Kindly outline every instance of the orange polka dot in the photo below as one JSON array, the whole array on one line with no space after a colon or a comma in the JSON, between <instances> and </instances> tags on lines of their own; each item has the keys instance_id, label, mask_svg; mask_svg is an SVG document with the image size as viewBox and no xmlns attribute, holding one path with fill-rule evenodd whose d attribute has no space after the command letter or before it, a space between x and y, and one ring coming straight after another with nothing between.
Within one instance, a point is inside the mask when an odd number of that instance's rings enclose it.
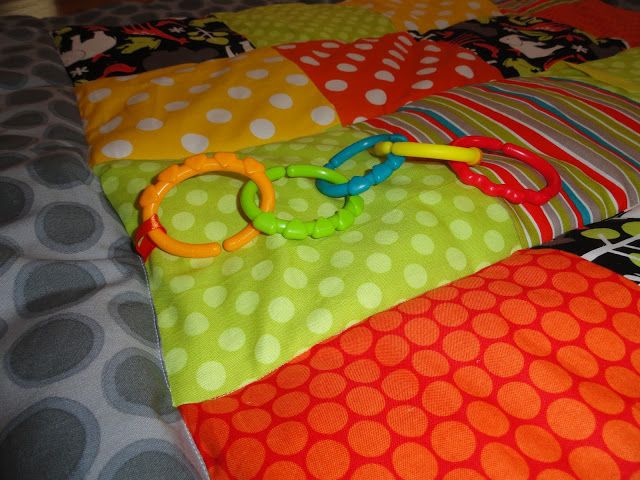
<instances>
[{"instance_id":1,"label":"orange polka dot","mask_svg":"<svg viewBox=\"0 0 640 480\"><path fill-rule=\"evenodd\" d=\"M640 316L625 312L619 312L613 315L613 324L617 332L626 339L635 343L640 343Z\"/></svg>"},{"instance_id":2,"label":"orange polka dot","mask_svg":"<svg viewBox=\"0 0 640 480\"><path fill-rule=\"evenodd\" d=\"M333 347L323 347L315 353L311 359L310 364L312 367L318 370L332 370L341 367L344 362L343 354L337 349Z\"/></svg>"},{"instance_id":3,"label":"orange polka dot","mask_svg":"<svg viewBox=\"0 0 640 480\"><path fill-rule=\"evenodd\" d=\"M375 361L368 359L359 359L347 365L344 370L345 375L351 380L355 382L366 383L372 382L378 379L380 375L380 369Z\"/></svg>"},{"instance_id":4,"label":"orange polka dot","mask_svg":"<svg viewBox=\"0 0 640 480\"><path fill-rule=\"evenodd\" d=\"M529 376L536 387L548 393L560 393L566 391L571 387L573 382L571 376L561 367L551 362L544 360L534 360L529 367Z\"/></svg>"},{"instance_id":5,"label":"orange polka dot","mask_svg":"<svg viewBox=\"0 0 640 480\"><path fill-rule=\"evenodd\" d=\"M472 327L475 332L482 337L492 339L500 338L506 335L509 331L509 327L506 321L501 317L493 313L482 313L474 317L472 321Z\"/></svg>"},{"instance_id":6,"label":"orange polka dot","mask_svg":"<svg viewBox=\"0 0 640 480\"><path fill-rule=\"evenodd\" d=\"M630 359L631 363L637 372L640 372L640 349L637 349L631 354Z\"/></svg>"},{"instance_id":7,"label":"orange polka dot","mask_svg":"<svg viewBox=\"0 0 640 480\"><path fill-rule=\"evenodd\" d=\"M239 405L239 403L235 398L231 397L220 397L222 398L211 400L205 401L200 404L203 411L208 413L215 414L222 414L229 413L237 409Z\"/></svg>"},{"instance_id":8,"label":"orange polka dot","mask_svg":"<svg viewBox=\"0 0 640 480\"><path fill-rule=\"evenodd\" d=\"M387 414L386 420L391 429L400 435L408 437L421 437L426 431L428 422L427 417L423 411L413 405L401 405L391 409Z\"/></svg>"},{"instance_id":9,"label":"orange polka dot","mask_svg":"<svg viewBox=\"0 0 640 480\"><path fill-rule=\"evenodd\" d=\"M275 399L271 408L272 412L277 416L286 418L295 416L303 412L308 406L310 402L310 398L306 393L295 391L281 395Z\"/></svg>"},{"instance_id":10,"label":"orange polka dot","mask_svg":"<svg viewBox=\"0 0 640 480\"><path fill-rule=\"evenodd\" d=\"M477 310L486 310L492 308L496 303L496 297L492 294L488 292L480 290L471 290L461 295L461 301L463 305L470 309Z\"/></svg>"},{"instance_id":11,"label":"orange polka dot","mask_svg":"<svg viewBox=\"0 0 640 480\"><path fill-rule=\"evenodd\" d=\"M497 399L499 404L503 410L512 416L521 419L532 419L540 412L541 400L535 389L528 384L523 382L510 382L501 386L497 394Z\"/></svg>"},{"instance_id":12,"label":"orange polka dot","mask_svg":"<svg viewBox=\"0 0 640 480\"><path fill-rule=\"evenodd\" d=\"M502 302L499 308L502 315L511 322L520 325L526 325L532 323L535 319L537 315L537 311L534 305L525 300L519 299L507 299Z\"/></svg>"},{"instance_id":13,"label":"orange polka dot","mask_svg":"<svg viewBox=\"0 0 640 480\"><path fill-rule=\"evenodd\" d=\"M337 480L343 477L348 469L350 464L350 455L345 446L333 440L321 440L312 445L308 451L306 457L306 464L307 468L312 475L319 479L326 480Z\"/></svg>"},{"instance_id":14,"label":"orange polka dot","mask_svg":"<svg viewBox=\"0 0 640 480\"><path fill-rule=\"evenodd\" d=\"M385 400L382 394L376 389L366 386L359 386L352 389L347 393L346 400L347 406L355 413L365 416L371 416L379 413L385 408Z\"/></svg>"},{"instance_id":15,"label":"orange polka dot","mask_svg":"<svg viewBox=\"0 0 640 480\"><path fill-rule=\"evenodd\" d=\"M449 416L459 410L462 404L462 397L458 389L450 383L443 381L434 381L427 386L423 392L422 401L423 405L427 411L435 415L442 416Z\"/></svg>"},{"instance_id":16,"label":"orange polka dot","mask_svg":"<svg viewBox=\"0 0 640 480\"><path fill-rule=\"evenodd\" d=\"M446 461L454 462L466 460L474 453L476 446L475 434L463 423L458 421L445 421L435 425L431 433L431 444L434 451L439 457Z\"/></svg>"},{"instance_id":17,"label":"orange polka dot","mask_svg":"<svg viewBox=\"0 0 640 480\"><path fill-rule=\"evenodd\" d=\"M631 410L633 417L637 424L640 425L640 402L637 402L632 405Z\"/></svg>"},{"instance_id":18,"label":"orange polka dot","mask_svg":"<svg viewBox=\"0 0 640 480\"><path fill-rule=\"evenodd\" d=\"M241 397L242 402L250 406L261 406L273 399L276 394L276 389L273 385L264 383L247 386Z\"/></svg>"},{"instance_id":19,"label":"orange polka dot","mask_svg":"<svg viewBox=\"0 0 640 480\"><path fill-rule=\"evenodd\" d=\"M321 373L313 378L309 385L309 391L314 397L325 399L334 397L340 394L346 388L346 382L343 376L333 373Z\"/></svg>"},{"instance_id":20,"label":"orange polka dot","mask_svg":"<svg viewBox=\"0 0 640 480\"><path fill-rule=\"evenodd\" d=\"M476 335L470 332L463 330L458 330L450 333L445 336L442 342L442 346L444 351L451 359L462 362L470 361L474 359L478 356L480 349L480 344Z\"/></svg>"},{"instance_id":21,"label":"orange polka dot","mask_svg":"<svg viewBox=\"0 0 640 480\"><path fill-rule=\"evenodd\" d=\"M547 278L547 274L545 270L537 266L530 265L517 268L513 273L513 280L518 284L531 288L540 286L546 282Z\"/></svg>"},{"instance_id":22,"label":"orange polka dot","mask_svg":"<svg viewBox=\"0 0 640 480\"><path fill-rule=\"evenodd\" d=\"M591 298L582 296L572 298L569 302L569 309L576 317L585 322L590 323L601 323L606 319L607 314L601 303Z\"/></svg>"},{"instance_id":23,"label":"orange polka dot","mask_svg":"<svg viewBox=\"0 0 640 480\"><path fill-rule=\"evenodd\" d=\"M593 287L593 291L597 299L608 306L618 308L624 308L630 305L632 298L631 294L627 288L619 283L608 281L603 281L598 283Z\"/></svg>"},{"instance_id":24,"label":"orange polka dot","mask_svg":"<svg viewBox=\"0 0 640 480\"><path fill-rule=\"evenodd\" d=\"M459 288L468 289L476 289L481 287L485 284L485 280L483 278L476 276L467 276L469 277L464 277L453 282L452 285Z\"/></svg>"},{"instance_id":25,"label":"orange polka dot","mask_svg":"<svg viewBox=\"0 0 640 480\"><path fill-rule=\"evenodd\" d=\"M480 401L474 401L468 404L466 411L466 415L469 422L475 429L489 436L496 437L500 437L508 432L510 425L508 418L504 415L500 409L486 402Z\"/></svg>"},{"instance_id":26,"label":"orange polka dot","mask_svg":"<svg viewBox=\"0 0 640 480\"><path fill-rule=\"evenodd\" d=\"M364 464L357 468L351 476L351 480L370 480L374 479L385 480L394 480L394 476L388 469L381 465L377 464Z\"/></svg>"},{"instance_id":27,"label":"orange polka dot","mask_svg":"<svg viewBox=\"0 0 640 480\"><path fill-rule=\"evenodd\" d=\"M556 356L557 360L565 369L574 374L586 378L591 378L597 374L599 370L598 364L595 358L587 351L580 347L571 345L562 347L557 351Z\"/></svg>"},{"instance_id":28,"label":"orange polka dot","mask_svg":"<svg viewBox=\"0 0 640 480\"><path fill-rule=\"evenodd\" d=\"M309 377L310 373L309 367L302 365L289 365L281 369L276 376L276 382L279 387L283 389L294 389L304 384Z\"/></svg>"},{"instance_id":29,"label":"orange polka dot","mask_svg":"<svg viewBox=\"0 0 640 480\"><path fill-rule=\"evenodd\" d=\"M265 458L265 450L261 442L255 439L246 437L235 440L226 451L226 466L232 476L236 478L251 478L255 477L263 465Z\"/></svg>"},{"instance_id":30,"label":"orange polka dot","mask_svg":"<svg viewBox=\"0 0 640 480\"><path fill-rule=\"evenodd\" d=\"M448 285L443 286L427 292L425 295L427 297L434 300L447 301L455 299L459 294L458 288Z\"/></svg>"},{"instance_id":31,"label":"orange polka dot","mask_svg":"<svg viewBox=\"0 0 640 480\"><path fill-rule=\"evenodd\" d=\"M640 376L639 376L631 370L624 367L616 366L611 366L606 369L605 373L605 377L610 386L617 392L628 397L635 398L640 398Z\"/></svg>"},{"instance_id":32,"label":"orange polka dot","mask_svg":"<svg viewBox=\"0 0 640 480\"><path fill-rule=\"evenodd\" d=\"M556 290L545 288L540 288L527 291L527 298L533 303L538 306L543 307L554 308L559 306L564 303L564 298L561 293L557 292Z\"/></svg>"},{"instance_id":33,"label":"orange polka dot","mask_svg":"<svg viewBox=\"0 0 640 480\"><path fill-rule=\"evenodd\" d=\"M603 279L609 277L613 275L612 271L589 261L579 260L576 265L576 269L581 273L587 277L598 279Z\"/></svg>"},{"instance_id":34,"label":"orange polka dot","mask_svg":"<svg viewBox=\"0 0 640 480\"><path fill-rule=\"evenodd\" d=\"M571 440L583 440L589 437L595 431L596 421L594 416L589 408L583 403L577 400L568 398L561 398L553 401L548 407L546 414L547 421L552 430L560 437Z\"/></svg>"},{"instance_id":35,"label":"orange polka dot","mask_svg":"<svg viewBox=\"0 0 640 480\"><path fill-rule=\"evenodd\" d=\"M625 404L624 400L619 395L603 385L596 383L588 382L584 381L579 384L578 390L583 399L593 408L601 412L612 415L619 414L624 410Z\"/></svg>"},{"instance_id":36,"label":"orange polka dot","mask_svg":"<svg viewBox=\"0 0 640 480\"><path fill-rule=\"evenodd\" d=\"M395 471L402 480L431 480L436 477L438 469L437 461L431 452L420 444L411 442L407 442L398 446L394 451L392 455L392 461Z\"/></svg>"},{"instance_id":37,"label":"orange polka dot","mask_svg":"<svg viewBox=\"0 0 640 480\"><path fill-rule=\"evenodd\" d=\"M440 330L437 324L432 320L420 317L410 319L405 325L404 331L407 338L413 343L420 346L429 346L436 342L440 334Z\"/></svg>"},{"instance_id":38,"label":"orange polka dot","mask_svg":"<svg viewBox=\"0 0 640 480\"><path fill-rule=\"evenodd\" d=\"M529 478L529 468L526 461L515 450L508 446L497 442L493 442L484 446L480 458L481 464L486 474L493 480L525 480Z\"/></svg>"},{"instance_id":39,"label":"orange polka dot","mask_svg":"<svg viewBox=\"0 0 640 480\"><path fill-rule=\"evenodd\" d=\"M501 377L509 377L518 374L522 369L524 365L524 358L522 354L518 349L507 343L503 342L498 342L488 346L485 351L483 357L484 364L489 371L495 375Z\"/></svg>"},{"instance_id":40,"label":"orange polka dot","mask_svg":"<svg viewBox=\"0 0 640 480\"><path fill-rule=\"evenodd\" d=\"M433 316L436 321L443 325L451 327L459 326L466 322L469 316L468 310L460 304L452 303L441 303L434 307L433 312Z\"/></svg>"},{"instance_id":41,"label":"orange polka dot","mask_svg":"<svg viewBox=\"0 0 640 480\"><path fill-rule=\"evenodd\" d=\"M548 463L554 462L560 460L562 453L561 447L557 440L546 430L538 426L532 425L520 425L515 432L515 437L517 445L522 452L527 456L538 461Z\"/></svg>"},{"instance_id":42,"label":"orange polka dot","mask_svg":"<svg viewBox=\"0 0 640 480\"><path fill-rule=\"evenodd\" d=\"M577 294L586 291L589 285L586 279L580 274L573 272L558 272L552 276L552 285L559 291L573 294Z\"/></svg>"},{"instance_id":43,"label":"orange polka dot","mask_svg":"<svg viewBox=\"0 0 640 480\"><path fill-rule=\"evenodd\" d=\"M296 463L288 461L278 461L268 466L264 473L263 480L305 480L306 476L304 471ZM218 477L211 477L214 478Z\"/></svg>"},{"instance_id":44,"label":"orange polka dot","mask_svg":"<svg viewBox=\"0 0 640 480\"><path fill-rule=\"evenodd\" d=\"M511 297L519 295L522 293L523 289L522 287L510 281L497 280L489 283L488 290L497 295L508 297Z\"/></svg>"},{"instance_id":45,"label":"orange polka dot","mask_svg":"<svg viewBox=\"0 0 640 480\"><path fill-rule=\"evenodd\" d=\"M386 452L390 446L391 442L391 437L386 427L380 423L374 421L364 420L357 422L350 427L347 438L350 446L356 453L366 457L374 457L379 456Z\"/></svg>"},{"instance_id":46,"label":"orange polka dot","mask_svg":"<svg viewBox=\"0 0 640 480\"><path fill-rule=\"evenodd\" d=\"M266 410L257 408L253 408L239 411L232 416L232 425L239 431L247 433L256 433L264 430L271 424L271 415Z\"/></svg>"},{"instance_id":47,"label":"orange polka dot","mask_svg":"<svg viewBox=\"0 0 640 480\"><path fill-rule=\"evenodd\" d=\"M581 480L617 480L621 478L618 466L614 460L605 452L598 448L590 446L578 447L571 451L568 457L569 463L572 469Z\"/></svg>"},{"instance_id":48,"label":"orange polka dot","mask_svg":"<svg viewBox=\"0 0 640 480\"><path fill-rule=\"evenodd\" d=\"M427 313L431 306L431 301L424 297L418 297L407 301L397 306L398 310L404 313L414 315Z\"/></svg>"},{"instance_id":49,"label":"orange polka dot","mask_svg":"<svg viewBox=\"0 0 640 480\"><path fill-rule=\"evenodd\" d=\"M627 461L636 463L640 462L640 429L629 423L621 420L611 420L606 423L603 428L602 435L604 441L608 448L617 456Z\"/></svg>"},{"instance_id":50,"label":"orange polka dot","mask_svg":"<svg viewBox=\"0 0 640 480\"><path fill-rule=\"evenodd\" d=\"M374 315L369 318L369 325L375 330L385 332L393 330L399 326L402 321L402 315L398 312L394 310L387 310Z\"/></svg>"},{"instance_id":51,"label":"orange polka dot","mask_svg":"<svg viewBox=\"0 0 640 480\"><path fill-rule=\"evenodd\" d=\"M372 343L373 336L371 331L369 328L362 326L356 326L342 333L339 338L340 348L346 353L352 355L361 355L369 349Z\"/></svg>"},{"instance_id":52,"label":"orange polka dot","mask_svg":"<svg viewBox=\"0 0 640 480\"><path fill-rule=\"evenodd\" d=\"M556 340L567 342L576 339L580 333L580 325L572 316L560 311L551 311L544 314L541 320L541 326L545 333Z\"/></svg>"},{"instance_id":53,"label":"orange polka dot","mask_svg":"<svg viewBox=\"0 0 640 480\"><path fill-rule=\"evenodd\" d=\"M398 364L406 357L409 352L409 345L403 338L397 335L385 335L376 342L375 349L375 355L377 360L384 366L393 366Z\"/></svg>"},{"instance_id":54,"label":"orange polka dot","mask_svg":"<svg viewBox=\"0 0 640 480\"><path fill-rule=\"evenodd\" d=\"M513 254L509 257L501 261L502 264L510 266L517 266L529 264L533 261L533 256L527 253L522 253L524 252L520 251Z\"/></svg>"},{"instance_id":55,"label":"orange polka dot","mask_svg":"<svg viewBox=\"0 0 640 480\"><path fill-rule=\"evenodd\" d=\"M307 443L308 437L308 432L306 426L300 422L294 421L287 421L273 427L267 435L266 442L269 448L275 453L281 455L292 455L301 451Z\"/></svg>"},{"instance_id":56,"label":"orange polka dot","mask_svg":"<svg viewBox=\"0 0 640 480\"><path fill-rule=\"evenodd\" d=\"M412 398L418 393L419 385L418 379L414 373L406 369L400 369L392 372L382 381L382 388L385 394L391 398L398 401L408 400Z\"/></svg>"},{"instance_id":57,"label":"orange polka dot","mask_svg":"<svg viewBox=\"0 0 640 480\"><path fill-rule=\"evenodd\" d=\"M216 460L224 448L228 439L230 427L224 420L217 418L208 418L200 426L197 439L199 447L207 454Z\"/></svg>"},{"instance_id":58,"label":"orange polka dot","mask_svg":"<svg viewBox=\"0 0 640 480\"><path fill-rule=\"evenodd\" d=\"M552 345L546 336L537 330L529 329L520 329L514 333L513 337L516 344L520 349L532 355L539 356L546 356L550 354L552 350Z\"/></svg>"},{"instance_id":59,"label":"orange polka dot","mask_svg":"<svg viewBox=\"0 0 640 480\"><path fill-rule=\"evenodd\" d=\"M478 397L487 397L491 394L493 387L491 377L481 368L474 366L465 366L458 369L453 376L454 381L459 388L466 393Z\"/></svg>"},{"instance_id":60,"label":"orange polka dot","mask_svg":"<svg viewBox=\"0 0 640 480\"><path fill-rule=\"evenodd\" d=\"M564 270L571 266L571 261L566 257L560 254L546 254L540 256L536 259L536 263L542 267L546 269L557 270Z\"/></svg>"},{"instance_id":61,"label":"orange polka dot","mask_svg":"<svg viewBox=\"0 0 640 480\"><path fill-rule=\"evenodd\" d=\"M443 478L443 480L484 480L485 478L484 476L474 470L467 468L458 468L449 471Z\"/></svg>"},{"instance_id":62,"label":"orange polka dot","mask_svg":"<svg viewBox=\"0 0 640 480\"><path fill-rule=\"evenodd\" d=\"M616 334L608 329L600 328L591 328L585 335L585 342L590 351L602 359L610 361L616 361L620 360L624 357L626 350L623 340Z\"/></svg>"},{"instance_id":63,"label":"orange polka dot","mask_svg":"<svg viewBox=\"0 0 640 480\"><path fill-rule=\"evenodd\" d=\"M536 480L575 480L575 477L563 471L556 469L547 469L537 474Z\"/></svg>"},{"instance_id":64,"label":"orange polka dot","mask_svg":"<svg viewBox=\"0 0 640 480\"><path fill-rule=\"evenodd\" d=\"M343 406L334 402L328 402L315 405L309 412L307 416L307 420L311 428L318 433L330 435L340 431L347 423L349 414Z\"/></svg>"},{"instance_id":65,"label":"orange polka dot","mask_svg":"<svg viewBox=\"0 0 640 480\"><path fill-rule=\"evenodd\" d=\"M450 367L447 359L443 355L436 351L432 350L422 350L415 353L412 358L412 367L421 375L429 377L435 377L444 375L448 373Z\"/></svg>"}]
</instances>

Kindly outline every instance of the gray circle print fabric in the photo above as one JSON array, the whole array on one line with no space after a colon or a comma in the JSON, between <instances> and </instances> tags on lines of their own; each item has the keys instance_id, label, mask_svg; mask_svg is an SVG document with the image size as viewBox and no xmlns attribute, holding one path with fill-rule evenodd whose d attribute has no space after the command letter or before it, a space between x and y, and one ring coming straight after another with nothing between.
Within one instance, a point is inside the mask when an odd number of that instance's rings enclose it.
<instances>
[{"instance_id":1,"label":"gray circle print fabric","mask_svg":"<svg viewBox=\"0 0 640 480\"><path fill-rule=\"evenodd\" d=\"M209 477L178 410L173 407L161 357L155 317L142 263L132 250L130 241L86 163L88 153L73 90L44 23L29 17L0 17L0 473L2 480L113 479L191 480Z\"/></svg>"}]
</instances>

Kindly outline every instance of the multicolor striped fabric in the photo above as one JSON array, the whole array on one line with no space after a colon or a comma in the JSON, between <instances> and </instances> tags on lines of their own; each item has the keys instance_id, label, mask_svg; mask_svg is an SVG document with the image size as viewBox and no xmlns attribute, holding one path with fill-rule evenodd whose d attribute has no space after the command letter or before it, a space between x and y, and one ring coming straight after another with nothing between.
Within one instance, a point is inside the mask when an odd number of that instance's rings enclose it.
<instances>
[{"instance_id":1,"label":"multicolor striped fabric","mask_svg":"<svg viewBox=\"0 0 640 480\"><path fill-rule=\"evenodd\" d=\"M563 188L560 194L543 206L509 204L519 223L517 227L522 245L537 245L569 230L607 218L638 204L640 184L640 110L636 102L593 86L571 81L542 78L510 80L480 84L451 90L405 106L397 113L370 120L356 126L371 133L383 131L401 133L416 141L432 143L446 143L463 135L486 135L523 146L536 152L553 164L561 175ZM500 155L488 153L479 170L496 182L518 181L528 188L542 188L543 179L531 168Z\"/></svg>"}]
</instances>

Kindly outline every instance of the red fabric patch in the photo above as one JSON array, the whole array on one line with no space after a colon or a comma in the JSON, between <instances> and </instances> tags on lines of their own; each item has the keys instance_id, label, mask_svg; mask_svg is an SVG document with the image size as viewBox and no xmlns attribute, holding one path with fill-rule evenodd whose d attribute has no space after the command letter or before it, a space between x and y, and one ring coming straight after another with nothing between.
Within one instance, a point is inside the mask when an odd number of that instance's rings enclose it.
<instances>
[{"instance_id":1,"label":"red fabric patch","mask_svg":"<svg viewBox=\"0 0 640 480\"><path fill-rule=\"evenodd\" d=\"M267 377L223 398L179 407L214 478L321 479L429 479L488 478L497 479L556 478L631 478L640 463L640 287L612 272L570 254L553 250L524 250L476 274L430 292L377 315L314 348Z\"/></svg>"},{"instance_id":2,"label":"red fabric patch","mask_svg":"<svg viewBox=\"0 0 640 480\"><path fill-rule=\"evenodd\" d=\"M444 42L422 41L417 43L407 32L390 34L377 38L365 38L349 44L337 41L312 41L276 47L279 52L297 65L310 77L317 87L335 107L344 125L393 112L406 103L458 86L503 78L499 70L487 64L469 50Z\"/></svg>"}]
</instances>

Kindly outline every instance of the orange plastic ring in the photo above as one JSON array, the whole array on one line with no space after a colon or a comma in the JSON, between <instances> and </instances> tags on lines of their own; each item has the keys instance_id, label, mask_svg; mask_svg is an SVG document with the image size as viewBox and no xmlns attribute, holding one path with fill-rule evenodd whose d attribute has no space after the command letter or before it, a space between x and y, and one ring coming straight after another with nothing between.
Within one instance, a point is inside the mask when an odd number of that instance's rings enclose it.
<instances>
[{"instance_id":1,"label":"orange plastic ring","mask_svg":"<svg viewBox=\"0 0 640 480\"><path fill-rule=\"evenodd\" d=\"M260 195L260 208L264 211L273 211L275 204L275 195L272 183L265 173L265 167L252 157L241 159L232 153L216 153L211 157L201 154L187 158L182 165L172 165L158 174L156 182L148 186L142 193L139 200L139 204L142 209L142 219L144 223L156 214L166 193L180 183L192 177L206 173L222 171L236 173L244 176L255 182L259 189ZM198 244L188 243L177 240L165 233L162 228L155 228L148 232L148 237L159 248L168 253L178 256L194 258L201 258L217 256L221 251L221 245L217 242ZM239 232L223 241L222 247L228 251L235 251L246 244L260 233L252 225L248 225Z\"/></svg>"}]
</instances>

